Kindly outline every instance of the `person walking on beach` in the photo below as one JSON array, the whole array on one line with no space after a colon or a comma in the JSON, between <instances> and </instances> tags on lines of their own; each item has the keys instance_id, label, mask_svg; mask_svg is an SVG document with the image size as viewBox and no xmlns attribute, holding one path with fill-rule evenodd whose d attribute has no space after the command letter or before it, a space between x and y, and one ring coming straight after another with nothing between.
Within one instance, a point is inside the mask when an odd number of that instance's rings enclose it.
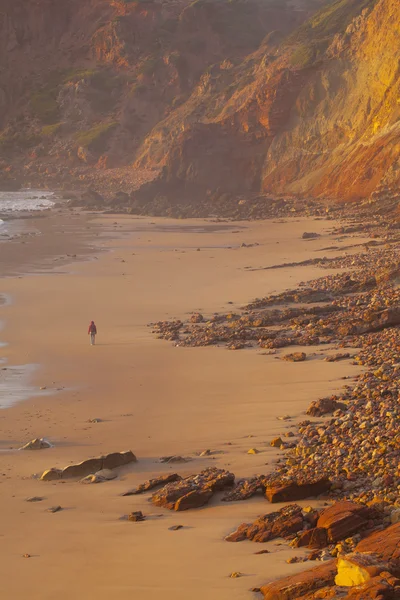
<instances>
[{"instance_id":1,"label":"person walking on beach","mask_svg":"<svg viewBox=\"0 0 400 600\"><path fill-rule=\"evenodd\" d=\"M90 343L91 345L95 345L95 337L97 333L97 328L93 320L91 322L88 329L88 335L90 335Z\"/></svg>"}]
</instances>

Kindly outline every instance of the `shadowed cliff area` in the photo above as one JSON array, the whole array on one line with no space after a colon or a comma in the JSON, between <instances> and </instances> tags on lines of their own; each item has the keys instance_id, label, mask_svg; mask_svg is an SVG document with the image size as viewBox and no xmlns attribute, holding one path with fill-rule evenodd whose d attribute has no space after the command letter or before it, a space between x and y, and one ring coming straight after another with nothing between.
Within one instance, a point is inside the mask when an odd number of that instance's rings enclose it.
<instances>
[{"instance_id":1,"label":"shadowed cliff area","mask_svg":"<svg viewBox=\"0 0 400 600\"><path fill-rule=\"evenodd\" d=\"M28 3L3 0L0 9L0 180L4 186L21 183L69 189L90 187L107 196L117 193L136 213L156 202L161 211L175 202L214 202L247 194L269 194L353 200L393 196L399 177L399 88L400 6L396 0L219 0L175 1L39 0Z\"/></svg>"}]
</instances>

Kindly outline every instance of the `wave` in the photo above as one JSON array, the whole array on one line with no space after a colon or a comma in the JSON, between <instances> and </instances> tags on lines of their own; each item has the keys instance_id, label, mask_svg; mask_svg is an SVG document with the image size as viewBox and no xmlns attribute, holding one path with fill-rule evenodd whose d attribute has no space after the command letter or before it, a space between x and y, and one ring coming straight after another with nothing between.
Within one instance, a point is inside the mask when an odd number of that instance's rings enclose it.
<instances>
[{"instance_id":1,"label":"wave","mask_svg":"<svg viewBox=\"0 0 400 600\"><path fill-rule=\"evenodd\" d=\"M48 209L55 205L54 192L46 192L35 190L22 190L17 192L0 192L0 212L9 213L27 211L39 211ZM0 226L4 223L0 218Z\"/></svg>"}]
</instances>

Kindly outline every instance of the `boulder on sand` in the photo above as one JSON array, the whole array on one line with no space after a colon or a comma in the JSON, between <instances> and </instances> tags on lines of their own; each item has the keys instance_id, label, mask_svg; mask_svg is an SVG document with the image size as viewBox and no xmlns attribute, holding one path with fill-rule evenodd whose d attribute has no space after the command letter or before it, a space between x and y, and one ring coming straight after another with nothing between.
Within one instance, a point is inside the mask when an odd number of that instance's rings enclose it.
<instances>
[{"instance_id":1,"label":"boulder on sand","mask_svg":"<svg viewBox=\"0 0 400 600\"><path fill-rule=\"evenodd\" d=\"M340 540L346 539L367 525L370 511L366 506L347 501L338 502L327 508L321 513L317 522L317 527L326 529L329 543L334 543Z\"/></svg>"},{"instance_id":2,"label":"boulder on sand","mask_svg":"<svg viewBox=\"0 0 400 600\"><path fill-rule=\"evenodd\" d=\"M74 465L69 465L63 469L58 469L52 468L47 470L41 475L40 480L45 481L50 481L58 479L63 479L84 477L105 469L111 469L125 465L137 461L135 456L130 450L118 453L113 453L97 458L92 458Z\"/></svg>"},{"instance_id":3,"label":"boulder on sand","mask_svg":"<svg viewBox=\"0 0 400 600\"><path fill-rule=\"evenodd\" d=\"M296 481L282 478L268 481L268 479L265 480L265 497L272 503L297 501L311 497L315 497L327 492L331 486L331 482L324 477L316 480L304 480Z\"/></svg>"},{"instance_id":4,"label":"boulder on sand","mask_svg":"<svg viewBox=\"0 0 400 600\"><path fill-rule=\"evenodd\" d=\"M222 469L212 468L204 469L199 475L193 475L183 479L167 484L152 496L152 501L155 505L167 508L173 510L181 511L202 506L208 502L215 492L220 491L233 486L235 478L234 474Z\"/></svg>"}]
</instances>

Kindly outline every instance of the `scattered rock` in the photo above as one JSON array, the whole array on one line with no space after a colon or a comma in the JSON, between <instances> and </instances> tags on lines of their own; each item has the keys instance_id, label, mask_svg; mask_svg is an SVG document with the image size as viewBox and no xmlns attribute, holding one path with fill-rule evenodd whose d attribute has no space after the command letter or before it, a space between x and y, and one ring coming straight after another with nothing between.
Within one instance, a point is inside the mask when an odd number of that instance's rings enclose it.
<instances>
[{"instance_id":1,"label":"scattered rock","mask_svg":"<svg viewBox=\"0 0 400 600\"><path fill-rule=\"evenodd\" d=\"M254 455L259 453L260 451L255 448L250 448L252 449L249 449L247 453L250 454Z\"/></svg>"},{"instance_id":2,"label":"scattered rock","mask_svg":"<svg viewBox=\"0 0 400 600\"><path fill-rule=\"evenodd\" d=\"M168 529L172 531L176 531L182 529L183 527L183 525L175 525L168 528Z\"/></svg>"},{"instance_id":3,"label":"scattered rock","mask_svg":"<svg viewBox=\"0 0 400 600\"><path fill-rule=\"evenodd\" d=\"M327 362L336 362L347 359L351 358L351 357L350 353L337 353L337 354L330 356L325 357L324 361L325 360Z\"/></svg>"},{"instance_id":4,"label":"scattered rock","mask_svg":"<svg viewBox=\"0 0 400 600\"><path fill-rule=\"evenodd\" d=\"M184 463L188 462L192 460L190 457L183 457L178 455L174 455L172 456L165 456L160 458L160 463L165 463L169 464L178 463Z\"/></svg>"},{"instance_id":5,"label":"scattered rock","mask_svg":"<svg viewBox=\"0 0 400 600\"><path fill-rule=\"evenodd\" d=\"M133 511L135 512L131 512L128 516L128 520L134 522L141 522L145 520L147 518L143 515L142 511Z\"/></svg>"},{"instance_id":6,"label":"scattered rock","mask_svg":"<svg viewBox=\"0 0 400 600\"><path fill-rule=\"evenodd\" d=\"M239 578L243 576L244 575L240 572L233 572L228 576L231 578Z\"/></svg>"},{"instance_id":7,"label":"scattered rock","mask_svg":"<svg viewBox=\"0 0 400 600\"><path fill-rule=\"evenodd\" d=\"M54 513L58 512L64 509L59 505L56 506L54 506L47 509L47 512Z\"/></svg>"},{"instance_id":8,"label":"scattered rock","mask_svg":"<svg viewBox=\"0 0 400 600\"><path fill-rule=\"evenodd\" d=\"M307 240L311 239L315 239L317 238L321 235L315 232L304 232L302 236L302 239Z\"/></svg>"},{"instance_id":9,"label":"scattered rock","mask_svg":"<svg viewBox=\"0 0 400 600\"><path fill-rule=\"evenodd\" d=\"M29 497L25 500L28 502L39 502L44 500L44 498L42 497L36 496L32 496L34 497Z\"/></svg>"},{"instance_id":10,"label":"scattered rock","mask_svg":"<svg viewBox=\"0 0 400 600\"><path fill-rule=\"evenodd\" d=\"M301 362L305 361L307 357L306 353L302 352L294 352L296 353L292 353L282 356L282 360L288 361L291 362Z\"/></svg>"},{"instance_id":11,"label":"scattered rock","mask_svg":"<svg viewBox=\"0 0 400 600\"><path fill-rule=\"evenodd\" d=\"M281 438L282 437L276 437L278 438L274 438L270 443L270 446L273 447L277 448L281 448L284 444Z\"/></svg>"}]
</instances>

